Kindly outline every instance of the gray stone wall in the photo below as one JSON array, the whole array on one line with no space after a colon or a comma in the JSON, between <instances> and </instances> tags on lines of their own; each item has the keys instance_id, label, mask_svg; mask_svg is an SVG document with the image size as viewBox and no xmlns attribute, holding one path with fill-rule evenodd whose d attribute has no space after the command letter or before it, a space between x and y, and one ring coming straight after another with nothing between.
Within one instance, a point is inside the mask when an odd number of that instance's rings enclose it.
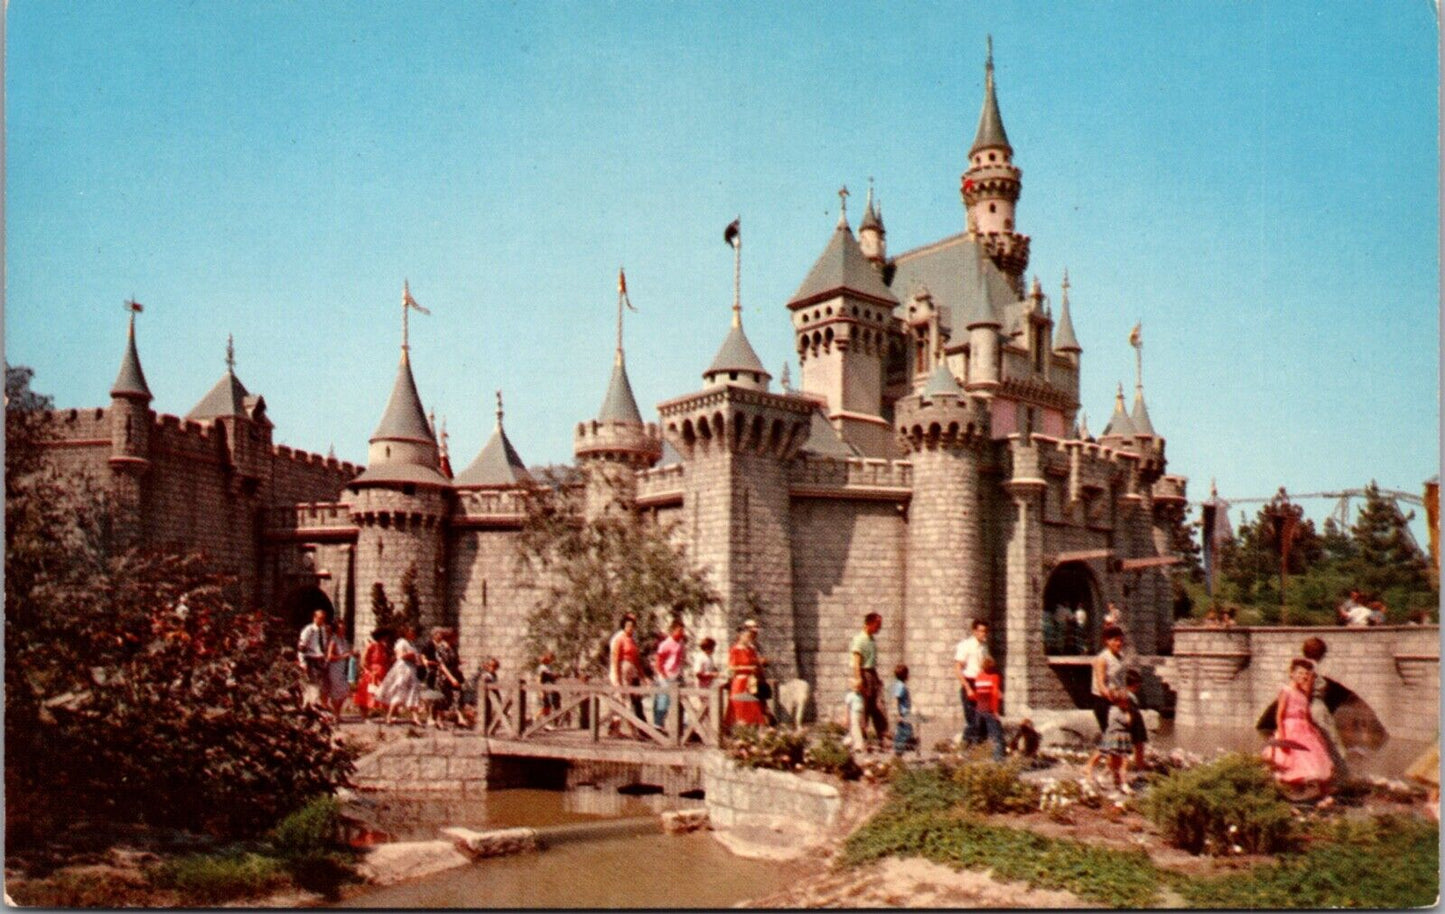
<instances>
[{"instance_id":1,"label":"gray stone wall","mask_svg":"<svg viewBox=\"0 0 1445 914\"><path fill-rule=\"evenodd\" d=\"M1175 654L1160 665L1159 675L1176 693L1176 722L1178 726L1219 725L1250 728L1287 682L1290 659L1300 655L1300 646L1307 637L1320 636L1326 644L1325 674L1359 695L1372 709L1390 733L1414 740L1431 740L1439 728L1439 629L1438 625L1353 628L1284 626L1221 628L1180 627L1174 631Z\"/></svg>"},{"instance_id":2,"label":"gray stone wall","mask_svg":"<svg viewBox=\"0 0 1445 914\"><path fill-rule=\"evenodd\" d=\"M797 498L792 501L793 596L800 676L812 683L814 703L819 720L833 718L849 685L849 643L862 626L862 616L875 610L884 616L884 626L877 636L879 673L885 685L891 680L893 665L906 660L903 650L904 614L904 556L906 530L900 505L894 502Z\"/></svg>"},{"instance_id":3,"label":"gray stone wall","mask_svg":"<svg viewBox=\"0 0 1445 914\"><path fill-rule=\"evenodd\" d=\"M466 674L471 677L486 658L494 656L501 662L500 675L504 681L519 676L530 676L538 660L527 647L528 620L540 595L520 574L516 548L517 530L503 529L458 529L450 536L448 570L452 606L449 614L459 627L459 649ZM559 657L559 665L571 661Z\"/></svg>"},{"instance_id":4,"label":"gray stone wall","mask_svg":"<svg viewBox=\"0 0 1445 914\"><path fill-rule=\"evenodd\" d=\"M415 566L421 627L426 629L446 622L446 591L443 523L448 511L446 496L439 490L420 487L411 495L387 488L366 487L351 496L351 516L358 529L355 557L356 626L358 631L369 631L375 624L371 602L372 585L380 581L392 605L399 610L403 602L402 581L408 570Z\"/></svg>"}]
</instances>

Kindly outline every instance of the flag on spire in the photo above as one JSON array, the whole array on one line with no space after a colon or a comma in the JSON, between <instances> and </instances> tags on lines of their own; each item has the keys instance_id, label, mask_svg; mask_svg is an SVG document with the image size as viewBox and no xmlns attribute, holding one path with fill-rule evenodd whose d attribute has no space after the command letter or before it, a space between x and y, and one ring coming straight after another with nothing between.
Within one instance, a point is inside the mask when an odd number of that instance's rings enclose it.
<instances>
[{"instance_id":1,"label":"flag on spire","mask_svg":"<svg viewBox=\"0 0 1445 914\"><path fill-rule=\"evenodd\" d=\"M620 266L618 280L618 291L622 301L630 311L636 312L638 310L631 304L627 289L624 271Z\"/></svg>"},{"instance_id":2,"label":"flag on spire","mask_svg":"<svg viewBox=\"0 0 1445 914\"><path fill-rule=\"evenodd\" d=\"M739 246L740 242L740 218L735 218L726 228L724 234L725 243L735 248Z\"/></svg>"},{"instance_id":3,"label":"flag on spire","mask_svg":"<svg viewBox=\"0 0 1445 914\"><path fill-rule=\"evenodd\" d=\"M419 305L409 291L409 281L404 280L403 302L405 307L413 308L423 314L430 314L429 310Z\"/></svg>"},{"instance_id":4,"label":"flag on spire","mask_svg":"<svg viewBox=\"0 0 1445 914\"><path fill-rule=\"evenodd\" d=\"M1142 348L1142 322L1138 322L1131 331L1129 337L1129 342L1131 346L1137 349Z\"/></svg>"}]
</instances>

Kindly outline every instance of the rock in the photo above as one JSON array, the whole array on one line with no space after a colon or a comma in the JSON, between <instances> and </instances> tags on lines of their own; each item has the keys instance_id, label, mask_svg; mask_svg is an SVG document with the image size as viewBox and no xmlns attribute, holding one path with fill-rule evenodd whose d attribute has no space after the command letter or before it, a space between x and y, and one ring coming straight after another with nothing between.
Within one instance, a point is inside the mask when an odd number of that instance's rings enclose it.
<instances>
[{"instance_id":1,"label":"rock","mask_svg":"<svg viewBox=\"0 0 1445 914\"><path fill-rule=\"evenodd\" d=\"M515 828L492 830L481 832L459 827L443 828L441 833L454 839L455 847L473 860L535 851L538 845L536 830L529 828Z\"/></svg>"},{"instance_id":2,"label":"rock","mask_svg":"<svg viewBox=\"0 0 1445 914\"><path fill-rule=\"evenodd\" d=\"M359 867L360 874L372 883L384 885L419 877L469 864L472 858L458 850L453 841L436 840L417 842L402 842L379 845L371 849Z\"/></svg>"},{"instance_id":3,"label":"rock","mask_svg":"<svg viewBox=\"0 0 1445 914\"><path fill-rule=\"evenodd\" d=\"M690 832L707 828L709 824L708 812L705 808L670 811L662 813L661 820L663 831L668 834L677 834Z\"/></svg>"}]
</instances>

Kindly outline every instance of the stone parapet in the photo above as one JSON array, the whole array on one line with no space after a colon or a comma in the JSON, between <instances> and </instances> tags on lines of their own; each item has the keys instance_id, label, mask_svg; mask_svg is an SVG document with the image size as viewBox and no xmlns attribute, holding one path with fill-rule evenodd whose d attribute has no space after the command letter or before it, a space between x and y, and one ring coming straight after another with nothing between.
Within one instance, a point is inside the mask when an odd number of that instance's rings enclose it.
<instances>
[{"instance_id":1,"label":"stone parapet","mask_svg":"<svg viewBox=\"0 0 1445 914\"><path fill-rule=\"evenodd\" d=\"M789 468L788 480L792 497L879 498L889 500L906 500L912 489L912 464L906 461L865 458L842 458L803 456L793 462Z\"/></svg>"},{"instance_id":2,"label":"stone parapet","mask_svg":"<svg viewBox=\"0 0 1445 914\"><path fill-rule=\"evenodd\" d=\"M839 787L822 776L814 775L807 777L787 772L737 767L721 750L708 753L703 763L703 776L709 821L716 828L758 827L772 829L784 824L821 835L821 831L838 823L844 800Z\"/></svg>"}]
</instances>

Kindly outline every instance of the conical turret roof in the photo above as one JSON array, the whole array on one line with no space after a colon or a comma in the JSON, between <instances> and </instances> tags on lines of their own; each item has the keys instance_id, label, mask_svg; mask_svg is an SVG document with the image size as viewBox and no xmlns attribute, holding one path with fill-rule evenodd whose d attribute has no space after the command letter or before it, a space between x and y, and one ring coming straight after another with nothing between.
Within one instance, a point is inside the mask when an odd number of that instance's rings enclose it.
<instances>
[{"instance_id":1,"label":"conical turret roof","mask_svg":"<svg viewBox=\"0 0 1445 914\"><path fill-rule=\"evenodd\" d=\"M370 440L406 440L435 444L435 437L426 417L411 370L408 354L404 349L391 394L382 418Z\"/></svg>"},{"instance_id":2,"label":"conical turret roof","mask_svg":"<svg viewBox=\"0 0 1445 914\"><path fill-rule=\"evenodd\" d=\"M859 234L866 229L873 229L881 233L885 232L879 208L875 207L873 188L870 186L866 203L865 211L859 226Z\"/></svg>"},{"instance_id":3,"label":"conical turret roof","mask_svg":"<svg viewBox=\"0 0 1445 914\"><path fill-rule=\"evenodd\" d=\"M504 430L499 392L498 398L497 423L492 434L471 464L453 479L453 485L458 488L502 488L534 484L534 480L508 438Z\"/></svg>"},{"instance_id":4,"label":"conical turret roof","mask_svg":"<svg viewBox=\"0 0 1445 914\"><path fill-rule=\"evenodd\" d=\"M969 153L970 158L981 149L994 148L1003 148L1011 155L1012 150L1007 137L997 102L994 79L994 70L990 39L989 51L986 64L985 98L975 139Z\"/></svg>"},{"instance_id":5,"label":"conical turret roof","mask_svg":"<svg viewBox=\"0 0 1445 914\"><path fill-rule=\"evenodd\" d=\"M217 383L187 415L186 419L203 420L219 417L245 417L249 415L248 403L255 402L247 390L234 373L235 361L233 340L228 336L226 359L227 371Z\"/></svg>"},{"instance_id":6,"label":"conical turret roof","mask_svg":"<svg viewBox=\"0 0 1445 914\"><path fill-rule=\"evenodd\" d=\"M743 331L740 320L735 319L729 332L709 367L704 373L704 378L720 373L731 372L752 372L770 380L771 375L766 371Z\"/></svg>"},{"instance_id":7,"label":"conical turret roof","mask_svg":"<svg viewBox=\"0 0 1445 914\"><path fill-rule=\"evenodd\" d=\"M962 294L956 317L966 329L985 325L1002 326L1002 316L1006 303L1004 299L1016 298L1001 280L1001 276L979 245L970 245L970 251L964 253L960 259L963 270ZM991 272L999 276L990 278Z\"/></svg>"},{"instance_id":8,"label":"conical turret roof","mask_svg":"<svg viewBox=\"0 0 1445 914\"><path fill-rule=\"evenodd\" d=\"M930 375L922 393L925 398L931 398L942 395L947 396L959 396L962 392L953 373L944 361L939 361Z\"/></svg>"},{"instance_id":9,"label":"conical turret roof","mask_svg":"<svg viewBox=\"0 0 1445 914\"><path fill-rule=\"evenodd\" d=\"M597 417L598 422L614 422L641 425L643 421L631 387L622 353L618 351L612 374L602 405Z\"/></svg>"},{"instance_id":10,"label":"conical turret roof","mask_svg":"<svg viewBox=\"0 0 1445 914\"><path fill-rule=\"evenodd\" d=\"M1157 437L1149 417L1145 403L1142 387L1137 387L1130 422L1135 434L1141 436Z\"/></svg>"},{"instance_id":11,"label":"conical turret roof","mask_svg":"<svg viewBox=\"0 0 1445 914\"><path fill-rule=\"evenodd\" d=\"M136 346L134 312L129 323L127 347L115 382L110 392L112 397L131 397L142 398L147 401L153 398L144 375Z\"/></svg>"},{"instance_id":12,"label":"conical turret roof","mask_svg":"<svg viewBox=\"0 0 1445 914\"><path fill-rule=\"evenodd\" d=\"M1117 391L1114 411L1103 433L1103 437L1122 437L1126 438L1133 437L1136 433L1129 416L1125 409L1124 399L1122 391L1122 384Z\"/></svg>"},{"instance_id":13,"label":"conical turret roof","mask_svg":"<svg viewBox=\"0 0 1445 914\"><path fill-rule=\"evenodd\" d=\"M1081 347L1077 339L1072 322L1071 317L1068 294L1069 285L1066 271L1064 281L1060 317L1053 336L1053 349L1058 352L1081 352Z\"/></svg>"},{"instance_id":14,"label":"conical turret roof","mask_svg":"<svg viewBox=\"0 0 1445 914\"><path fill-rule=\"evenodd\" d=\"M898 300L863 253L857 240L845 221L841 219L823 252L789 301L788 306L800 306L847 292L885 304L897 306Z\"/></svg>"}]
</instances>

